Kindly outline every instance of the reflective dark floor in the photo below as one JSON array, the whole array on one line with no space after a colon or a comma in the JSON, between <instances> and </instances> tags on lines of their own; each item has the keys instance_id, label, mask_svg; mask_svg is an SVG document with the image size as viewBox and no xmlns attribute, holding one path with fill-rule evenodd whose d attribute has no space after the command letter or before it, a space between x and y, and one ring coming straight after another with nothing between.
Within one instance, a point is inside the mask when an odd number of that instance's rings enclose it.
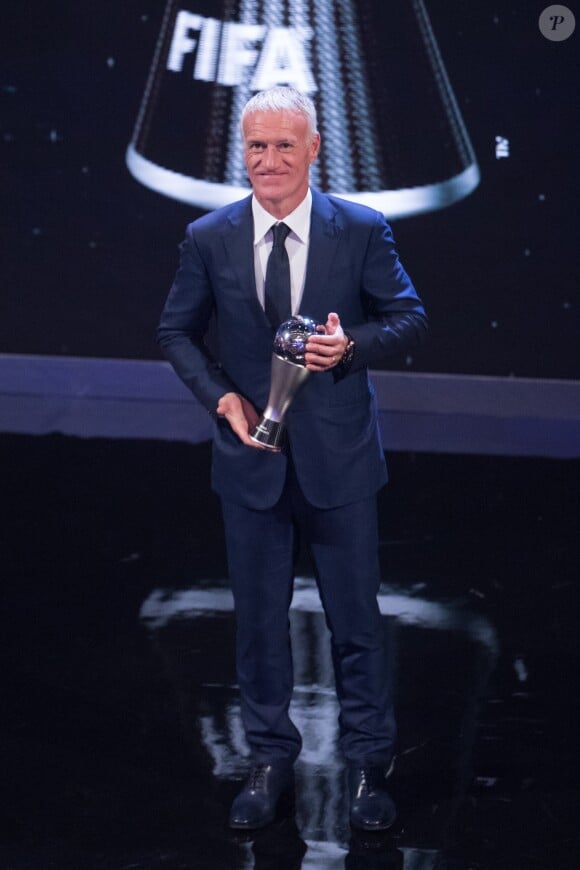
<instances>
[{"instance_id":1,"label":"reflective dark floor","mask_svg":"<svg viewBox=\"0 0 580 870\"><path fill-rule=\"evenodd\" d=\"M1 436L3 514L0 525L0 570L2 574L2 824L0 870L208 870L328 868L403 868L409 870L580 868L579 669L580 463L551 460L399 454L390 457L391 484L380 496L382 587L380 603L392 645L400 736L392 789L400 814L395 830L384 836L354 836L349 829L341 763L336 744L336 710L327 638L306 552L301 555L291 618L296 667L294 717L305 739L297 771L297 809L254 837L235 837L226 827L229 804L244 773L246 756L233 669L233 623L218 505L209 489L208 446Z\"/></svg>"}]
</instances>

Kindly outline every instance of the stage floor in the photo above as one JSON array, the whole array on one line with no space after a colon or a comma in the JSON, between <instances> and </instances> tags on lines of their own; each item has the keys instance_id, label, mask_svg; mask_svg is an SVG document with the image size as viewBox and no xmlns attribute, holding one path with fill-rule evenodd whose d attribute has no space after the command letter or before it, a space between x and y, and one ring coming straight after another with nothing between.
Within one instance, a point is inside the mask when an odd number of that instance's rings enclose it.
<instances>
[{"instance_id":1,"label":"stage floor","mask_svg":"<svg viewBox=\"0 0 580 870\"><path fill-rule=\"evenodd\" d=\"M327 636L307 553L300 554L291 621L297 676L293 715L304 736L304 750L297 766L296 817L281 819L254 837L237 837L227 829L228 808L245 772L245 752L233 663L234 626L218 504L209 487L209 446L147 441L117 441L1 435L2 515L0 526L0 570L3 579L2 696L3 729L1 870L315 870L395 868L425 870L576 870L580 865L579 704L576 686L579 669L580 463L576 461L397 453L389 457L391 483L380 497L382 589L379 600L392 645L400 738L391 789L400 813L394 830L385 836L353 835L348 826L343 771L336 743L336 708Z\"/></svg>"}]
</instances>

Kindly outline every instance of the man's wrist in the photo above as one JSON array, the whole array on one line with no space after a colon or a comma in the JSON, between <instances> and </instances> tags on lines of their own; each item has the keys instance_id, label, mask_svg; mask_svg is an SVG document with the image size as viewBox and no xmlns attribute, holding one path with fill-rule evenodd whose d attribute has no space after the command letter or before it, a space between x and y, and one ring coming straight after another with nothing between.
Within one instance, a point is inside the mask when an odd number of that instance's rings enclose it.
<instances>
[{"instance_id":1,"label":"man's wrist","mask_svg":"<svg viewBox=\"0 0 580 870\"><path fill-rule=\"evenodd\" d=\"M350 368L354 359L355 349L355 342L353 338L349 333L345 331L346 345L340 361L340 364L345 372Z\"/></svg>"},{"instance_id":2,"label":"man's wrist","mask_svg":"<svg viewBox=\"0 0 580 870\"><path fill-rule=\"evenodd\" d=\"M336 380L340 380L347 375L354 359L355 349L355 342L351 335L346 331L344 331L346 342L345 348L341 357L334 369L333 369Z\"/></svg>"}]
</instances>

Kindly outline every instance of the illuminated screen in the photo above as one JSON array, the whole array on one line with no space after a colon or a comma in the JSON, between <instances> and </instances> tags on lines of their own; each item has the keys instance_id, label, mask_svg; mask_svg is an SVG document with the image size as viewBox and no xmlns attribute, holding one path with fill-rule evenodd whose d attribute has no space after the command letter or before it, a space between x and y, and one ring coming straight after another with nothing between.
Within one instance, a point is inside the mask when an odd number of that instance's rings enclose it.
<instances>
[{"instance_id":1,"label":"illuminated screen","mask_svg":"<svg viewBox=\"0 0 580 870\"><path fill-rule=\"evenodd\" d=\"M177 247L189 220L248 193L238 134L240 108L256 89L287 82L309 92L316 104L323 147L311 180L319 189L372 205L390 218L402 259L427 307L431 322L430 340L419 352L392 362L392 368L411 371L574 379L580 377L578 263L574 212L578 187L576 32L562 41L545 37L537 23L544 4L448 0L225 0L78 2L10 4L3 27L9 35L2 72L3 227L1 349L5 353L156 359L160 356L154 340L156 324L177 264Z\"/></svg>"}]
</instances>

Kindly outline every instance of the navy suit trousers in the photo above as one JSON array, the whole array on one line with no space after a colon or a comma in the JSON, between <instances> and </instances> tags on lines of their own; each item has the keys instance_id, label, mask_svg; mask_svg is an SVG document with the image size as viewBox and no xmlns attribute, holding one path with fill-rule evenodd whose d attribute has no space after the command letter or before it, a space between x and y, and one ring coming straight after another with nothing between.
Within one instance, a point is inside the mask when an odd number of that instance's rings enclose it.
<instances>
[{"instance_id":1,"label":"navy suit trousers","mask_svg":"<svg viewBox=\"0 0 580 870\"><path fill-rule=\"evenodd\" d=\"M273 509L255 511L222 498L229 567L234 596L237 625L236 660L244 726L254 762L294 761L300 752L301 738L288 713L293 687L293 673L289 625L289 609L293 592L294 556L297 530L308 544L315 566L317 583L330 634L339 710L340 746L347 762L389 765L394 755L395 726L386 638L386 621L381 618L377 600L379 580L376 497L331 509L317 509L306 501L290 463L283 494Z\"/></svg>"}]
</instances>

